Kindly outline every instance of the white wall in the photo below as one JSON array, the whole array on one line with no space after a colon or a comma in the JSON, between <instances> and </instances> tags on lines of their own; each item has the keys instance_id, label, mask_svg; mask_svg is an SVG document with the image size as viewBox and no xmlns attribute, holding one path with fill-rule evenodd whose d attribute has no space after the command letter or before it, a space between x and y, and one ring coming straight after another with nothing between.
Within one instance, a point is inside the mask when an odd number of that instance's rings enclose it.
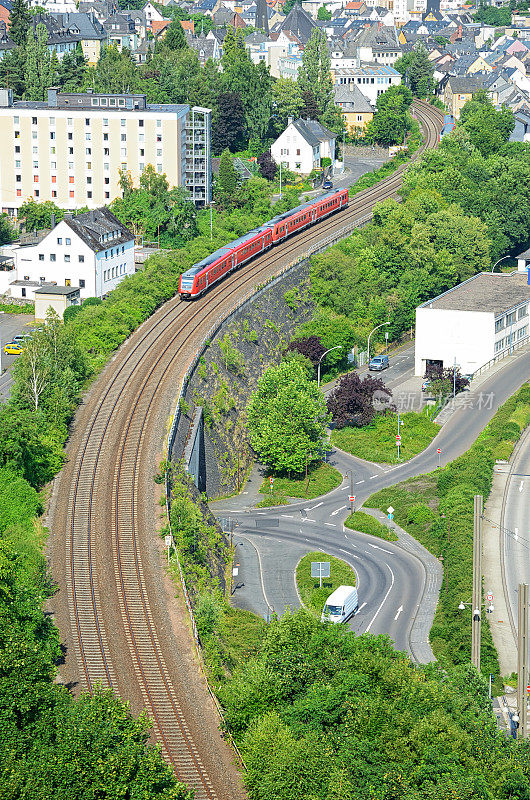
<instances>
[{"instance_id":1,"label":"white wall","mask_svg":"<svg viewBox=\"0 0 530 800\"><path fill-rule=\"evenodd\" d=\"M308 144L293 126L289 125L273 144L271 148L271 152L274 159L277 163L287 164L288 169L299 174L309 174L315 166L313 147Z\"/></svg>"},{"instance_id":2,"label":"white wall","mask_svg":"<svg viewBox=\"0 0 530 800\"><path fill-rule=\"evenodd\" d=\"M442 360L445 368L453 365L455 357L462 373L472 373L494 357L494 314L489 312L460 311L421 307L416 309L415 375L425 374L425 359Z\"/></svg>"}]
</instances>

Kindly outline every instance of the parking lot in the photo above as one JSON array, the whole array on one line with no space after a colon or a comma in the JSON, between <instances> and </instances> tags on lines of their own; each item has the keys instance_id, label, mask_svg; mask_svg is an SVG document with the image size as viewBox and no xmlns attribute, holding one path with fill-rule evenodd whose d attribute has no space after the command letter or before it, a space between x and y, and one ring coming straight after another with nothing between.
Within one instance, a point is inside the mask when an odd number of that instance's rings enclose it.
<instances>
[{"instance_id":1,"label":"parking lot","mask_svg":"<svg viewBox=\"0 0 530 800\"><path fill-rule=\"evenodd\" d=\"M12 381L10 373L10 368L19 356L3 354L4 347L16 334L20 334L26 332L31 332L35 325L34 316L31 314L8 314L0 311L0 362L1 366L0 383L0 401L4 401L8 398Z\"/></svg>"}]
</instances>

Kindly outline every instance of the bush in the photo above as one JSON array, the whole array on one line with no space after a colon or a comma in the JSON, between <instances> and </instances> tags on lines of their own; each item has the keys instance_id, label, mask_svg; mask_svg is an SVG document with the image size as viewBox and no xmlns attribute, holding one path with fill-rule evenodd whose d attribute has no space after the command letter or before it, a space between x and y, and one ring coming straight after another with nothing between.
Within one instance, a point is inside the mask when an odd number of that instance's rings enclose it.
<instances>
[{"instance_id":1,"label":"bush","mask_svg":"<svg viewBox=\"0 0 530 800\"><path fill-rule=\"evenodd\" d=\"M384 539L388 541L397 541L398 537L395 533L370 515L360 511L356 511L349 515L344 524L348 528L359 532L364 533Z\"/></svg>"},{"instance_id":2,"label":"bush","mask_svg":"<svg viewBox=\"0 0 530 800\"><path fill-rule=\"evenodd\" d=\"M433 521L435 517L435 515L431 508L423 503L419 503L412 506L407 513L407 521L419 524L424 524Z\"/></svg>"}]
</instances>

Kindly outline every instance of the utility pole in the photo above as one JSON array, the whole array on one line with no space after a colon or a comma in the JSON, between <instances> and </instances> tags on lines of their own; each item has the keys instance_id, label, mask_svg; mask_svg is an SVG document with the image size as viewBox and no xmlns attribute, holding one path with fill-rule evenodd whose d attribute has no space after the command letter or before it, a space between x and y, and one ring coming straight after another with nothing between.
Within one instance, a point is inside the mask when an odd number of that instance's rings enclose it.
<instances>
[{"instance_id":1,"label":"utility pole","mask_svg":"<svg viewBox=\"0 0 530 800\"><path fill-rule=\"evenodd\" d=\"M480 672L481 623L482 593L482 529L483 507L483 499L482 495L474 495L474 520L473 543L473 584L472 607L472 629L471 662Z\"/></svg>"},{"instance_id":2,"label":"utility pole","mask_svg":"<svg viewBox=\"0 0 530 800\"><path fill-rule=\"evenodd\" d=\"M308 485L308 454L306 450L305 467L305 497L307 497Z\"/></svg>"},{"instance_id":3,"label":"utility pole","mask_svg":"<svg viewBox=\"0 0 530 800\"><path fill-rule=\"evenodd\" d=\"M518 596L518 660L517 683L517 710L519 718L519 722L517 733L517 738L526 738L527 734L527 690L529 674L528 669L528 584L520 582Z\"/></svg>"}]
</instances>

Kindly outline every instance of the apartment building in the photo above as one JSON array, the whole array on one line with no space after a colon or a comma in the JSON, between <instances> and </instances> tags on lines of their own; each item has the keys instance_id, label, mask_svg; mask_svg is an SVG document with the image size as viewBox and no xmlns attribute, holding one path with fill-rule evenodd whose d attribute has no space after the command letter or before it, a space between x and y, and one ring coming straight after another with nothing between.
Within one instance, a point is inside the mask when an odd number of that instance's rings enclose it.
<instances>
[{"instance_id":1,"label":"apartment building","mask_svg":"<svg viewBox=\"0 0 530 800\"><path fill-rule=\"evenodd\" d=\"M339 68L332 71L334 85L343 86L351 84L356 84L361 92L374 107L379 96L392 86L396 86L401 84L402 78L401 74L396 70L390 66L375 64L364 64L356 67L354 66L347 68Z\"/></svg>"},{"instance_id":2,"label":"apartment building","mask_svg":"<svg viewBox=\"0 0 530 800\"><path fill-rule=\"evenodd\" d=\"M147 104L145 94L127 94L65 93L50 87L46 101L13 101L11 89L0 89L0 136L3 143L3 156L0 162L0 200L2 211L15 216L21 204L30 197L38 201L51 200L62 208L73 210L81 207L96 208L108 204L120 194L119 179L120 170L129 171L135 186L148 163L167 177L170 186L188 186L199 205L211 199L210 114L209 109L192 109L186 104ZM190 156L186 150L187 127L190 119L196 127L195 116L202 121L203 148L193 148Z\"/></svg>"}]
</instances>

